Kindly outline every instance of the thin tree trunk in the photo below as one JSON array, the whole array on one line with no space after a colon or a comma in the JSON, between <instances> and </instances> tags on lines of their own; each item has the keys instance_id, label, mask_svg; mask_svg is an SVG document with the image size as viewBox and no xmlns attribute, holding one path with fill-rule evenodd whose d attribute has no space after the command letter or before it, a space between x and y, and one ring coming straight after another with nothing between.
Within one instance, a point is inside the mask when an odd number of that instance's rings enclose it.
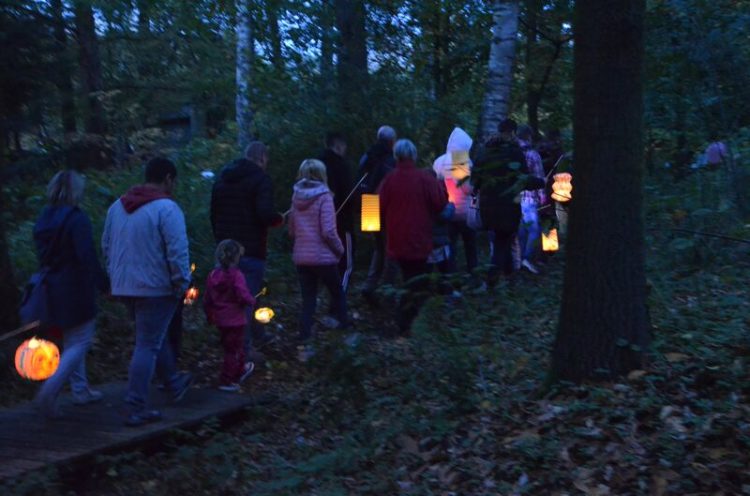
<instances>
[{"instance_id":1,"label":"thin tree trunk","mask_svg":"<svg viewBox=\"0 0 750 496\"><path fill-rule=\"evenodd\" d=\"M433 54L432 67L433 83L435 99L439 102L444 97L447 92L447 86L445 70L443 62L447 51L447 43L446 24L450 22L443 10L440 0L434 8L433 27L432 25L433 37Z\"/></svg>"},{"instance_id":2,"label":"thin tree trunk","mask_svg":"<svg viewBox=\"0 0 750 496\"><path fill-rule=\"evenodd\" d=\"M74 3L76 31L79 48L79 56L82 75L82 84L88 103L86 119L86 132L100 134L106 133L106 121L104 109L98 94L103 90L102 68L95 28L94 14L90 1L86 0L79 0Z\"/></svg>"},{"instance_id":3,"label":"thin tree trunk","mask_svg":"<svg viewBox=\"0 0 750 496\"><path fill-rule=\"evenodd\" d=\"M139 35L145 36L150 34L151 10L148 1L144 0L137 0L138 19L137 23Z\"/></svg>"},{"instance_id":4,"label":"thin tree trunk","mask_svg":"<svg viewBox=\"0 0 750 496\"><path fill-rule=\"evenodd\" d=\"M480 139L483 140L497 131L498 124L507 116L508 112L514 64L518 26L519 4L517 0L495 0L492 7L493 17L492 39L489 57L487 86L482 110L480 128Z\"/></svg>"},{"instance_id":5,"label":"thin tree trunk","mask_svg":"<svg viewBox=\"0 0 750 496\"><path fill-rule=\"evenodd\" d=\"M541 8L541 4L540 0L526 0L527 19L526 26L526 49L525 53L526 85L527 119L529 127L530 125L536 134L539 130L538 125L538 110L541 97L540 92L534 87L536 62L536 52L538 37L537 33L538 19L538 13Z\"/></svg>"},{"instance_id":6,"label":"thin tree trunk","mask_svg":"<svg viewBox=\"0 0 750 496\"><path fill-rule=\"evenodd\" d=\"M642 366L643 357L650 340L646 302L645 249L642 212L643 124L643 73L645 0L578 0L575 5L574 92L574 133L575 167L563 291L558 332L552 357L553 378L576 381L592 378L612 378Z\"/></svg>"},{"instance_id":7,"label":"thin tree trunk","mask_svg":"<svg viewBox=\"0 0 750 496\"><path fill-rule=\"evenodd\" d=\"M366 109L367 63L367 55L365 21L366 15L364 0L335 0L336 17L336 24L340 35L338 51L338 64L337 68L339 88L341 95L342 104L344 112L359 113Z\"/></svg>"},{"instance_id":8,"label":"thin tree trunk","mask_svg":"<svg viewBox=\"0 0 750 496\"><path fill-rule=\"evenodd\" d=\"M18 290L13 277L14 273L9 254L9 247L7 242L6 227L2 216L0 216L0 274L4 275L0 279L0 301L3 303L0 306L0 329L7 330L14 328L18 323L18 318L17 311L19 300ZM0 211L4 212L6 208L4 204L4 193L0 190ZM0 169L3 165L4 160L0 159Z\"/></svg>"},{"instance_id":9,"label":"thin tree trunk","mask_svg":"<svg viewBox=\"0 0 750 496\"><path fill-rule=\"evenodd\" d=\"M284 62L282 50L282 37L279 23L280 21L280 15L282 8L281 2L279 0L267 3L267 13L270 33L272 63L276 70L280 72L284 70Z\"/></svg>"},{"instance_id":10,"label":"thin tree trunk","mask_svg":"<svg viewBox=\"0 0 750 496\"><path fill-rule=\"evenodd\" d=\"M251 141L253 134L252 130L254 114L252 107L252 91L251 87L252 63L254 54L251 18L250 0L236 0L236 23L235 27L237 39L236 50L236 119L238 130L238 144L241 150Z\"/></svg>"},{"instance_id":11,"label":"thin tree trunk","mask_svg":"<svg viewBox=\"0 0 750 496\"><path fill-rule=\"evenodd\" d=\"M331 98L335 90L334 57L335 49L334 26L335 12L332 4L332 0L323 0L319 17L318 22L320 28L321 54L320 64L321 86L323 94L326 99Z\"/></svg>"},{"instance_id":12,"label":"thin tree trunk","mask_svg":"<svg viewBox=\"0 0 750 496\"><path fill-rule=\"evenodd\" d=\"M64 16L63 4L62 0L51 0L52 13L54 18L54 30L57 49L57 58L59 62L57 66L57 87L60 93L61 103L61 117L64 133L76 133L76 115L74 91L69 61L67 57L67 37Z\"/></svg>"}]
</instances>

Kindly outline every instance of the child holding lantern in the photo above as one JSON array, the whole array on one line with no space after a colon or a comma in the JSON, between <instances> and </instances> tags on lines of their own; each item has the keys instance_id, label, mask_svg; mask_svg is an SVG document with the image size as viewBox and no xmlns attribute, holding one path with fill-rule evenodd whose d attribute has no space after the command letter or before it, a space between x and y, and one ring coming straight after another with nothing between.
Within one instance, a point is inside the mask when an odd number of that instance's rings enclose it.
<instances>
[{"instance_id":1,"label":"child holding lantern","mask_svg":"<svg viewBox=\"0 0 750 496\"><path fill-rule=\"evenodd\" d=\"M221 370L219 390L236 393L240 388L240 384L254 371L254 362L245 360L244 339L244 330L247 324L246 308L255 306L255 299L248 289L245 277L238 267L240 259L244 253L244 248L236 241L227 239L220 242L216 251L216 259L219 266L210 273L206 285L206 293L204 299L204 309L209 323L217 326L221 334L221 341L224 352L224 362Z\"/></svg>"}]
</instances>

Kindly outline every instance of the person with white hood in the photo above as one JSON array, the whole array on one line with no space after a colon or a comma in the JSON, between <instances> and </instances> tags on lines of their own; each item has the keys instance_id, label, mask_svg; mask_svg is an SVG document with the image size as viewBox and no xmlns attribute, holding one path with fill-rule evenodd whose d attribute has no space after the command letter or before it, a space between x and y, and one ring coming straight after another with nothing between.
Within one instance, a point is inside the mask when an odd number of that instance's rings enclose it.
<instances>
[{"instance_id":1,"label":"person with white hood","mask_svg":"<svg viewBox=\"0 0 750 496\"><path fill-rule=\"evenodd\" d=\"M469 179L473 165L468 155L474 141L463 129L456 127L449 137L445 153L436 159L433 164L433 168L439 179L444 181L449 197L449 201L455 204L455 213L449 225L450 249L450 271L457 271L456 252L457 241L459 236L463 239L465 257L468 272L472 272L478 264L476 241L476 232L467 226L466 219L473 191Z\"/></svg>"}]
</instances>

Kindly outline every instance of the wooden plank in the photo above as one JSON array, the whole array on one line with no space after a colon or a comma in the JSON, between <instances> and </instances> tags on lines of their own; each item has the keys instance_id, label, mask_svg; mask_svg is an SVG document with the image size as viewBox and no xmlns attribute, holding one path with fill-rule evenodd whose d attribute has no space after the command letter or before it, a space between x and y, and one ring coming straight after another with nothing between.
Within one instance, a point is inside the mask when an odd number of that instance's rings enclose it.
<instances>
[{"instance_id":1,"label":"wooden plank","mask_svg":"<svg viewBox=\"0 0 750 496\"><path fill-rule=\"evenodd\" d=\"M68 414L65 418L57 420L42 420L28 404L0 411L0 479L12 478L32 470L37 470L46 466L63 466L74 465L98 455L111 453L160 439L175 429L185 429L198 425L212 417L220 418L235 414L260 401L251 396L231 394L209 389L192 389L180 404L171 404L171 396L166 393L154 393L152 399L154 407L161 409L165 416L164 420L136 428L123 426L123 407L122 399L126 384L121 382L99 386L106 397L101 403L79 407L71 405L71 397L62 397L61 406Z\"/></svg>"}]
</instances>

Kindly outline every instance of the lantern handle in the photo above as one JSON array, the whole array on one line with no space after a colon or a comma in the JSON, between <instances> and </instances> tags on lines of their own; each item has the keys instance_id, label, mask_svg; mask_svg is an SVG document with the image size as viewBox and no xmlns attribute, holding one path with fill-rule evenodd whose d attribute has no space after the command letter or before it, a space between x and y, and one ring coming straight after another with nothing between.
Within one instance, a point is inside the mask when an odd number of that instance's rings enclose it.
<instances>
[{"instance_id":1,"label":"lantern handle","mask_svg":"<svg viewBox=\"0 0 750 496\"><path fill-rule=\"evenodd\" d=\"M353 188L346 198L341 204L335 213L337 215L348 201L357 189L367 176L368 176L369 172L366 172Z\"/></svg>"},{"instance_id":2,"label":"lantern handle","mask_svg":"<svg viewBox=\"0 0 750 496\"><path fill-rule=\"evenodd\" d=\"M552 174L556 169L562 160L567 156L564 152L558 159L554 165L550 170L545 179L545 181L549 180L549 179Z\"/></svg>"},{"instance_id":3,"label":"lantern handle","mask_svg":"<svg viewBox=\"0 0 750 496\"><path fill-rule=\"evenodd\" d=\"M3 341L12 337L23 333L40 326L41 322L39 320L26 324L14 330L0 336L0 341Z\"/></svg>"}]
</instances>

